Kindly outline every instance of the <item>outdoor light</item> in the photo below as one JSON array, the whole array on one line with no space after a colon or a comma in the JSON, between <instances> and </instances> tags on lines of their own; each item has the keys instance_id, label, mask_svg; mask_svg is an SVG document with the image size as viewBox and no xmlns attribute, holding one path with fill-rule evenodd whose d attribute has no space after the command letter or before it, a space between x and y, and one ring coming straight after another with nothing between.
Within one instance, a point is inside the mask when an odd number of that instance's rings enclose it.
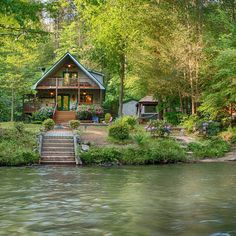
<instances>
[{"instance_id":1,"label":"outdoor light","mask_svg":"<svg viewBox=\"0 0 236 236\"><path fill-rule=\"evenodd\" d=\"M50 92L50 95L53 96L55 94L52 92Z\"/></svg>"},{"instance_id":2,"label":"outdoor light","mask_svg":"<svg viewBox=\"0 0 236 236\"><path fill-rule=\"evenodd\" d=\"M72 67L71 66L71 64L68 64L68 68Z\"/></svg>"},{"instance_id":3,"label":"outdoor light","mask_svg":"<svg viewBox=\"0 0 236 236\"><path fill-rule=\"evenodd\" d=\"M86 92L83 92L83 95L86 95Z\"/></svg>"}]
</instances>

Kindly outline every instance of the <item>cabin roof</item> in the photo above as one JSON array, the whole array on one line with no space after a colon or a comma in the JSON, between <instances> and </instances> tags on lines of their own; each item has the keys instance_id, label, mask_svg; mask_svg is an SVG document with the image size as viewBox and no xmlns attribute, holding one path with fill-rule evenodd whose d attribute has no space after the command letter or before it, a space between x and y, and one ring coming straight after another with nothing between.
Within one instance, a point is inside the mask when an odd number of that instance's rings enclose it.
<instances>
[{"instance_id":1,"label":"cabin roof","mask_svg":"<svg viewBox=\"0 0 236 236\"><path fill-rule=\"evenodd\" d=\"M153 95L149 95L147 96L146 96L139 100L139 103L149 103L152 104L150 103L157 104L158 102L159 101L155 99L154 100Z\"/></svg>"},{"instance_id":2,"label":"cabin roof","mask_svg":"<svg viewBox=\"0 0 236 236\"><path fill-rule=\"evenodd\" d=\"M70 58L78 67L79 68L91 79L98 85L101 90L105 90L105 88L103 85L103 74L86 69L77 59L68 52L67 52L44 74L32 87L32 89L36 89L38 84L46 78L47 78L47 76L58 68L58 66L60 66L62 62L66 60L68 58ZM99 76L95 76L96 73Z\"/></svg>"}]
</instances>

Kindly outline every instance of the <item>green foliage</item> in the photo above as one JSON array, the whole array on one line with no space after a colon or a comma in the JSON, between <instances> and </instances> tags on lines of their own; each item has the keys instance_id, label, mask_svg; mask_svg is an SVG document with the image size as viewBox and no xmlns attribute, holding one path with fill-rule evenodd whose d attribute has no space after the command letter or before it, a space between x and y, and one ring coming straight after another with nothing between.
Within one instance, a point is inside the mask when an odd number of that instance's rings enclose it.
<instances>
[{"instance_id":1,"label":"green foliage","mask_svg":"<svg viewBox=\"0 0 236 236\"><path fill-rule=\"evenodd\" d=\"M221 139L217 138L213 139L205 140L198 142L189 143L188 147L190 151L192 151L194 156L200 158L212 158L225 156L223 155L230 150L230 146L229 143Z\"/></svg>"},{"instance_id":2,"label":"green foliage","mask_svg":"<svg viewBox=\"0 0 236 236\"><path fill-rule=\"evenodd\" d=\"M147 164L170 163L182 162L186 161L185 153L178 143L172 140L156 140L151 142L150 145L145 146L145 148L141 147L133 146L128 146L124 148L104 147L106 148L93 148L86 152L82 152L80 155L83 163L88 164L115 164L138 165Z\"/></svg>"},{"instance_id":3,"label":"green foliage","mask_svg":"<svg viewBox=\"0 0 236 236\"><path fill-rule=\"evenodd\" d=\"M218 122L208 122L207 131L207 135L210 136L214 136L218 135L219 131L220 133L221 128L221 124Z\"/></svg>"},{"instance_id":4,"label":"green foliage","mask_svg":"<svg viewBox=\"0 0 236 236\"><path fill-rule=\"evenodd\" d=\"M118 150L114 148L105 147L103 148L97 148L91 149L87 152L82 152L80 155L80 157L83 163L88 165L95 164L100 164L111 163L118 164L121 157L121 152Z\"/></svg>"},{"instance_id":5,"label":"green foliage","mask_svg":"<svg viewBox=\"0 0 236 236\"><path fill-rule=\"evenodd\" d=\"M178 125L180 123L181 119L181 113L179 112L165 112L164 115L164 119L165 119L167 123L169 123L173 125Z\"/></svg>"},{"instance_id":6,"label":"green foliage","mask_svg":"<svg viewBox=\"0 0 236 236\"><path fill-rule=\"evenodd\" d=\"M149 136L147 133L148 132L139 132L141 131L134 133L132 136L132 138L135 142L136 143L140 146L143 146L147 143Z\"/></svg>"},{"instance_id":7,"label":"green foliage","mask_svg":"<svg viewBox=\"0 0 236 236\"><path fill-rule=\"evenodd\" d=\"M202 121L197 115L189 115L191 116L187 116L183 117L181 124L183 127L184 128L189 132L193 132L197 130L197 128L199 128Z\"/></svg>"},{"instance_id":8,"label":"green foliage","mask_svg":"<svg viewBox=\"0 0 236 236\"><path fill-rule=\"evenodd\" d=\"M79 120L91 120L93 116L98 116L98 117L102 115L104 113L103 108L97 105L80 105L77 110L77 116Z\"/></svg>"},{"instance_id":9,"label":"green foliage","mask_svg":"<svg viewBox=\"0 0 236 236\"><path fill-rule=\"evenodd\" d=\"M79 125L80 127L80 122L77 120L71 120L69 123L70 128L73 129L78 129Z\"/></svg>"},{"instance_id":10,"label":"green foliage","mask_svg":"<svg viewBox=\"0 0 236 236\"><path fill-rule=\"evenodd\" d=\"M128 124L132 130L133 129L134 129L137 124L138 124L137 119L137 117L133 116L124 116L122 119L123 122Z\"/></svg>"},{"instance_id":11,"label":"green foliage","mask_svg":"<svg viewBox=\"0 0 236 236\"><path fill-rule=\"evenodd\" d=\"M236 127L231 128L230 126L226 131L221 132L219 135L222 139L228 142L235 143L236 141Z\"/></svg>"},{"instance_id":12,"label":"green foliage","mask_svg":"<svg viewBox=\"0 0 236 236\"><path fill-rule=\"evenodd\" d=\"M148 127L147 130L148 132L149 130L152 136L164 137L165 135L168 136L170 134L171 130L170 131L170 126L165 123L164 121L160 120L150 120L147 127Z\"/></svg>"},{"instance_id":13,"label":"green foliage","mask_svg":"<svg viewBox=\"0 0 236 236\"><path fill-rule=\"evenodd\" d=\"M37 122L41 122L40 121L42 122L47 119L52 118L53 114L53 112L54 108L52 107L43 107L41 108L37 111L33 113L32 119Z\"/></svg>"},{"instance_id":14,"label":"green foliage","mask_svg":"<svg viewBox=\"0 0 236 236\"><path fill-rule=\"evenodd\" d=\"M121 120L119 120L110 125L108 130L109 132L109 137L111 137L116 140L127 140L129 137L129 128L128 124L127 124Z\"/></svg>"},{"instance_id":15,"label":"green foliage","mask_svg":"<svg viewBox=\"0 0 236 236\"><path fill-rule=\"evenodd\" d=\"M25 129L25 126L23 122L16 122L14 123L14 127L19 133L23 133Z\"/></svg>"},{"instance_id":16,"label":"green foliage","mask_svg":"<svg viewBox=\"0 0 236 236\"><path fill-rule=\"evenodd\" d=\"M42 124L46 132L47 131L54 129L55 123L52 119L48 119L44 121L43 124Z\"/></svg>"},{"instance_id":17,"label":"green foliage","mask_svg":"<svg viewBox=\"0 0 236 236\"><path fill-rule=\"evenodd\" d=\"M107 123L109 123L111 118L111 114L110 113L106 113L105 116L105 123L109 124Z\"/></svg>"},{"instance_id":18,"label":"green foliage","mask_svg":"<svg viewBox=\"0 0 236 236\"><path fill-rule=\"evenodd\" d=\"M28 165L36 163L38 163L39 157L39 155L33 150L36 149L36 141L35 132L23 131L25 132L19 133L16 129L13 128L9 129L0 129L0 166L13 166Z\"/></svg>"}]
</instances>

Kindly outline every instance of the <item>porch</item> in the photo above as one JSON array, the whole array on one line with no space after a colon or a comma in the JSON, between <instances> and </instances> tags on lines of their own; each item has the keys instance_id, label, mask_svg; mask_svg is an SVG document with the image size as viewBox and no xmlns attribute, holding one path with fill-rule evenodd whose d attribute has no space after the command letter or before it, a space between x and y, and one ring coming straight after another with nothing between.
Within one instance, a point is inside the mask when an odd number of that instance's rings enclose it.
<instances>
[{"instance_id":1,"label":"porch","mask_svg":"<svg viewBox=\"0 0 236 236\"><path fill-rule=\"evenodd\" d=\"M31 114L36 111L43 107L51 107L58 111L75 111L79 105L101 105L103 98L103 94L101 90L95 89L81 89L78 93L78 89L46 89L37 91L39 92L35 95L29 95L24 97L23 106L23 110L25 114Z\"/></svg>"}]
</instances>

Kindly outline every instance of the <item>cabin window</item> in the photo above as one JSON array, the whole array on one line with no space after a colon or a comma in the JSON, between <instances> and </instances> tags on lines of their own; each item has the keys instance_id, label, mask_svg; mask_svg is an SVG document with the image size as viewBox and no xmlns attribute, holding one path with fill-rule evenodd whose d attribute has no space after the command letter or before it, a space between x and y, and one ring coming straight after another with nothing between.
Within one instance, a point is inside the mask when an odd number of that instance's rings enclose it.
<instances>
[{"instance_id":1,"label":"cabin window","mask_svg":"<svg viewBox=\"0 0 236 236\"><path fill-rule=\"evenodd\" d=\"M93 102L93 95L91 94L82 93L80 97L80 102L86 104L92 104Z\"/></svg>"},{"instance_id":2,"label":"cabin window","mask_svg":"<svg viewBox=\"0 0 236 236\"><path fill-rule=\"evenodd\" d=\"M145 113L157 113L156 109L156 105L145 105L144 108Z\"/></svg>"}]
</instances>

